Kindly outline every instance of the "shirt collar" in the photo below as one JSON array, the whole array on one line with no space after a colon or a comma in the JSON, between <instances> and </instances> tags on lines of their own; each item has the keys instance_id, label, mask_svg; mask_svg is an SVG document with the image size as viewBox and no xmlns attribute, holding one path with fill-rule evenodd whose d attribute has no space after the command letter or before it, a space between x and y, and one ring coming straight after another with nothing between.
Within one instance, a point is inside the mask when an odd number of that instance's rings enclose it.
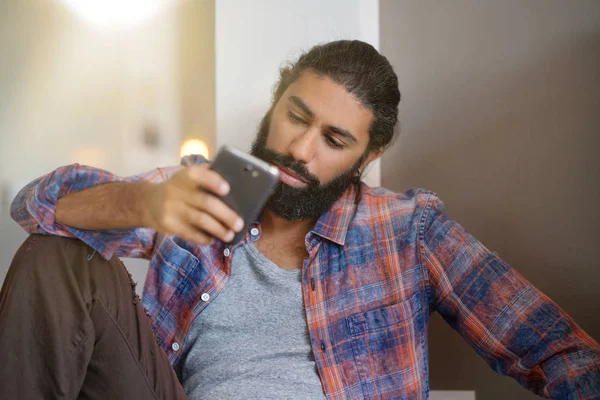
<instances>
[{"instance_id":1,"label":"shirt collar","mask_svg":"<svg viewBox=\"0 0 600 400\"><path fill-rule=\"evenodd\" d=\"M321 215L311 232L324 238L334 242L340 245L344 245L348 229L356 210L356 201L357 191L362 189L356 185L352 184L345 191L340 199L338 199L328 211Z\"/></svg>"},{"instance_id":2,"label":"shirt collar","mask_svg":"<svg viewBox=\"0 0 600 400\"><path fill-rule=\"evenodd\" d=\"M357 189L357 185L350 185L343 194L332 206L328 211L321 215L311 232L321 237L334 242L340 245L344 245L348 228L354 216L356 209L356 201L357 191L362 189L362 182L361 187ZM254 228L261 229L261 222L262 214L257 217L252 226ZM257 240L259 236L251 236L248 232L245 239L241 243Z\"/></svg>"}]
</instances>

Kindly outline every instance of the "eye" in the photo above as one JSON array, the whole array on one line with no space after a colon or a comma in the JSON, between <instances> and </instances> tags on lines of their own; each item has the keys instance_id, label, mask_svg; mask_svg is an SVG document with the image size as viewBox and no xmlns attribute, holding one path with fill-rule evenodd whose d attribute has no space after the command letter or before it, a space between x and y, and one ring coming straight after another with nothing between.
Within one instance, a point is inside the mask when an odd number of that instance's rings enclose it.
<instances>
[{"instance_id":1,"label":"eye","mask_svg":"<svg viewBox=\"0 0 600 400\"><path fill-rule=\"evenodd\" d=\"M337 141L333 136L329 135L325 135L325 140L327 144L328 145L333 148L338 149L342 149L346 146L345 145Z\"/></svg>"},{"instance_id":2,"label":"eye","mask_svg":"<svg viewBox=\"0 0 600 400\"><path fill-rule=\"evenodd\" d=\"M306 125L307 123L304 119L290 111L289 113L288 111L288 116L289 118L293 123L298 124Z\"/></svg>"}]
</instances>

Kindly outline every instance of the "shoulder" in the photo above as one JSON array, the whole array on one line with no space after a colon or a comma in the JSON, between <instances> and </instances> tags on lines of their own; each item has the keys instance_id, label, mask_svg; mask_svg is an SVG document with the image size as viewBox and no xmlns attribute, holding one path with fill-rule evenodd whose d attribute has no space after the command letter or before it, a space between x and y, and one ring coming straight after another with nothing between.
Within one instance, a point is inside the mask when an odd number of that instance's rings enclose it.
<instances>
[{"instance_id":1,"label":"shoulder","mask_svg":"<svg viewBox=\"0 0 600 400\"><path fill-rule=\"evenodd\" d=\"M435 192L422 188L410 188L403 192L395 192L383 187L372 187L362 184L361 189L361 198L358 204L357 217L363 216L370 218L376 217L385 219L406 217L414 218L415 216L425 214L432 209L441 212L444 208L444 203Z\"/></svg>"},{"instance_id":2,"label":"shoulder","mask_svg":"<svg viewBox=\"0 0 600 400\"><path fill-rule=\"evenodd\" d=\"M361 195L354 218L354 228L373 230L390 233L399 237L408 234L414 238L426 229L443 212L444 204L435 192L422 188L411 188L401 192L397 192L381 187L372 188L362 184Z\"/></svg>"},{"instance_id":3,"label":"shoulder","mask_svg":"<svg viewBox=\"0 0 600 400\"><path fill-rule=\"evenodd\" d=\"M351 230L356 233L354 237L357 242L371 242L372 240L395 241L397 246L402 246L407 243L414 243L426 228L428 221L441 211L431 212L435 209L439 210L443 209L443 204L435 192L422 188L411 188L401 192L397 192L381 187L372 188L362 184L360 199L356 206L354 217L351 224Z\"/></svg>"}]
</instances>

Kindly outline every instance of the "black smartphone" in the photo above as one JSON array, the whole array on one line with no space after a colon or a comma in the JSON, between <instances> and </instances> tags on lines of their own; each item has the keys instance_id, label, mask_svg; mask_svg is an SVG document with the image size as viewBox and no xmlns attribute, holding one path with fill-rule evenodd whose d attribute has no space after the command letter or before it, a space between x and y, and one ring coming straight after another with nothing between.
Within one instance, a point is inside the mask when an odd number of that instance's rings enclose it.
<instances>
[{"instance_id":1,"label":"black smartphone","mask_svg":"<svg viewBox=\"0 0 600 400\"><path fill-rule=\"evenodd\" d=\"M210 168L222 176L230 185L230 192L225 196L219 197L245 221L243 231L237 232L230 244L235 244L243 238L246 232L259 215L279 179L279 170L265 161L236 149L228 146L223 146L219 150Z\"/></svg>"}]
</instances>

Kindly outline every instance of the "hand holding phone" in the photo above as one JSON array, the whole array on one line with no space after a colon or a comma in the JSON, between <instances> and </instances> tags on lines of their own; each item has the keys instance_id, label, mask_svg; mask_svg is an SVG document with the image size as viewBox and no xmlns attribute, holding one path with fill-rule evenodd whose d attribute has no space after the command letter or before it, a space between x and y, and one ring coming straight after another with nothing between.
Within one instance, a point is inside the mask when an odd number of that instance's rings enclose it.
<instances>
[{"instance_id":1,"label":"hand holding phone","mask_svg":"<svg viewBox=\"0 0 600 400\"><path fill-rule=\"evenodd\" d=\"M185 240L203 245L210 245L215 237L227 243L233 239L234 235L244 227L244 222L240 216L223 202L219 196L227 195L230 190L229 184L217 173L211 170L208 163L186 167L176 173L168 180L158 184L148 183L141 185L144 206L141 210L141 226L152 228L162 234L177 236Z\"/></svg>"},{"instance_id":2,"label":"hand holding phone","mask_svg":"<svg viewBox=\"0 0 600 400\"><path fill-rule=\"evenodd\" d=\"M227 195L221 196L222 201L238 214L244 220L244 226L230 242L234 244L241 240L250 226L258 217L279 179L279 169L255 157L225 145L219 151L210 169L214 170L229 183L231 189Z\"/></svg>"},{"instance_id":3,"label":"hand holding phone","mask_svg":"<svg viewBox=\"0 0 600 400\"><path fill-rule=\"evenodd\" d=\"M161 233L178 236L185 240L208 246L215 237L225 242L235 243L241 239L251 224L256 219L278 179L278 170L263 161L234 149L224 147L218 153L212 165L206 164L190 166L178 171L170 180L157 184L146 184L144 192L144 207L142 219L143 226L150 227Z\"/></svg>"}]
</instances>

